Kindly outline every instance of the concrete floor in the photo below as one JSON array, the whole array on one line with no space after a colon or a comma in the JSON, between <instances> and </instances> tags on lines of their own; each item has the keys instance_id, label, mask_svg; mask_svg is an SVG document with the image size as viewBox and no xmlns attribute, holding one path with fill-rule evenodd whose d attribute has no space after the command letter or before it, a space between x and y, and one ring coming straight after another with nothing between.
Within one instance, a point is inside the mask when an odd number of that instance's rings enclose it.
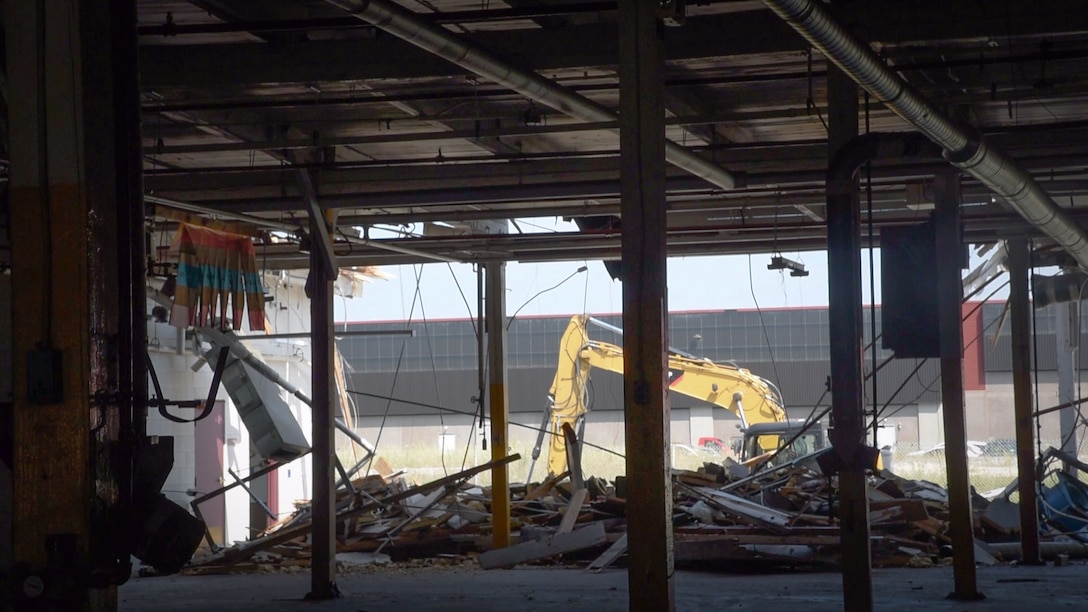
<instances>
[{"instance_id":1,"label":"concrete floor","mask_svg":"<svg viewBox=\"0 0 1088 612\"><path fill-rule=\"evenodd\" d=\"M459 612L585 610L596 612L627 611L627 571L617 568L593 575L577 569L529 568L485 571L464 566L451 568L391 569L339 576L338 583L344 595L338 600L317 603L300 601L309 588L309 573L135 578L120 589L120 610L125 612L149 610L162 611L226 610L272 612L299 610L338 612L373 612L394 610ZM952 589L952 568L873 570L876 611L969 611L1002 612L1088 610L1088 564L1063 567L991 567L978 569L979 586L987 598L979 602L952 601L944 598ZM677 571L675 580L676 610L755 610L771 612L842 610L842 590L840 574L799 572L768 574L748 574Z\"/></svg>"}]
</instances>

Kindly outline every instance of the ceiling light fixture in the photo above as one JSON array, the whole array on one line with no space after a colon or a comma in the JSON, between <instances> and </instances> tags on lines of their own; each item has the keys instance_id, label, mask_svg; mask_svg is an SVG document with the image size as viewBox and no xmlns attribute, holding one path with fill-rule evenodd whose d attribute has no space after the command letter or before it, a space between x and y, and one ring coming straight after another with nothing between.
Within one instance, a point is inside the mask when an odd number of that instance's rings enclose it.
<instances>
[{"instance_id":1,"label":"ceiling light fixture","mask_svg":"<svg viewBox=\"0 0 1088 612\"><path fill-rule=\"evenodd\" d=\"M790 276L795 277L804 277L810 274L805 268L804 264L781 256L772 256L771 261L766 267L770 270L790 270Z\"/></svg>"}]
</instances>

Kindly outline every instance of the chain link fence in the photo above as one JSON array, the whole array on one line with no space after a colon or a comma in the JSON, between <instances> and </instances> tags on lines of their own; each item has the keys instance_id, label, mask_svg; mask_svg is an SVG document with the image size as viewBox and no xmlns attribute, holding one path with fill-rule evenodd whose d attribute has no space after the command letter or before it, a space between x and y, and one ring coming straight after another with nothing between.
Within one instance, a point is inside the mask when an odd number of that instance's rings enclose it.
<instances>
[{"instance_id":1,"label":"chain link fence","mask_svg":"<svg viewBox=\"0 0 1088 612\"><path fill-rule=\"evenodd\" d=\"M490 451L477 447L459 447L440 452L433 445L384 446L379 452L395 470L403 470L413 479L421 483L455 473L490 460ZM1017 478L1015 441L1001 439L984 442L971 441L968 445L968 467L971 486L979 493L988 497L996 495ZM900 443L894 450L889 463L891 471L904 478L927 481L947 487L947 474L943 446L921 448L918 444ZM589 442L582 448L582 469L586 477L598 477L611 482L626 472L624 448L613 445L607 447ZM670 448L670 460L674 469L697 470L705 463L721 463L732 456L728 450L705 449L683 444L672 444ZM547 476L547 449L543 449L530 474L532 444L515 442L510 450L521 455L521 459L509 465L511 483L539 482ZM474 479L475 485L490 486L490 474L484 473ZM1044 440L1040 446L1043 450L1059 444L1057 440ZM349 465L351 457L342 457Z\"/></svg>"}]
</instances>

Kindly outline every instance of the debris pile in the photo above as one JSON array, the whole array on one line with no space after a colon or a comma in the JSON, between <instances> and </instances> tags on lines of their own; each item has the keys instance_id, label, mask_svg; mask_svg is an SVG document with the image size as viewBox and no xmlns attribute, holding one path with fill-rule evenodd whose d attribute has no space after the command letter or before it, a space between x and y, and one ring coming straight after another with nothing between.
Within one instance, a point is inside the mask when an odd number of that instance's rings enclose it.
<instances>
[{"instance_id":1,"label":"debris pile","mask_svg":"<svg viewBox=\"0 0 1088 612\"><path fill-rule=\"evenodd\" d=\"M613 485L597 478L582 479L580 473L551 476L542 483L512 488L511 526L517 535L514 545L491 551L491 490L470 484L472 476L519 458L515 455L418 486L409 486L402 473L375 474L352 481L352 491L340 489L337 505L337 553L382 553L395 562L424 558L476 557L483 568L504 567L580 552L593 570L606 567L621 557L625 548L625 513L626 479L618 477ZM836 564L839 539L835 518L834 480L822 476L813 456L749 476L740 466L707 464L700 470L673 473L677 563L752 561L797 564ZM936 561L948 541L944 490L928 483L903 480L887 473L875 479L870 499L875 561L878 565L918 564L920 556ZM310 507L304 504L294 514L253 539L192 561L188 573L285 570L309 565Z\"/></svg>"},{"instance_id":2,"label":"debris pile","mask_svg":"<svg viewBox=\"0 0 1088 612\"><path fill-rule=\"evenodd\" d=\"M373 475L353 481L353 491L340 491L337 507L337 553L386 555L395 563L428 558L452 564L474 559L483 568L496 568L531 562L580 561L592 570L600 570L620 560L626 548L625 498L629 483L621 476L612 483L575 473L551 476L542 483L512 487L511 528L515 535L511 546L491 550L491 490L471 484L471 477L519 458L515 455L420 485L410 487L401 473ZM837 479L823 475L816 459L829 448L755 473L728 460L722 465L710 463L695 471L673 471L675 554L677 565L838 565L840 558ZM873 565L877 567L927 566L949 562L951 551L947 492L940 486L926 481L904 479L884 470L870 477L869 499ZM309 505L303 505L296 513L254 539L195 561L187 571L195 573L284 570L309 565ZM1000 547L992 547L981 540L1008 540L1009 526L995 518L1002 509L975 494L976 561L986 564L996 564Z\"/></svg>"},{"instance_id":3,"label":"debris pile","mask_svg":"<svg viewBox=\"0 0 1088 612\"><path fill-rule=\"evenodd\" d=\"M816 460L824 450L748 476L743 467L727 461L725 466L707 464L697 472L682 472L676 476L676 510L683 516L677 520L675 554L677 564L760 562L775 564L835 565L839 563L840 535L836 518L838 514L837 479L824 476ZM882 567L936 564L949 552L947 495L944 489L930 482L906 480L886 471L870 477L869 498L873 564Z\"/></svg>"}]
</instances>

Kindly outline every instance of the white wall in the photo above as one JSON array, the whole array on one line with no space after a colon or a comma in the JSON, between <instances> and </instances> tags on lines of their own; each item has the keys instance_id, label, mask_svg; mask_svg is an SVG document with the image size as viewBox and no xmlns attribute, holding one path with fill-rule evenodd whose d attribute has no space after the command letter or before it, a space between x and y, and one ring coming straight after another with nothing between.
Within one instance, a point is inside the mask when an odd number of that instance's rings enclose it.
<instances>
[{"instance_id":1,"label":"white wall","mask_svg":"<svg viewBox=\"0 0 1088 612\"><path fill-rule=\"evenodd\" d=\"M163 494L186 509L193 498L186 493L195 488L195 426L190 423L174 423L162 417L157 409L151 408L148 413L147 430L148 436L173 436L175 452L174 466L163 488ZM211 381L210 368L205 367L199 372L194 372L188 367L197 360L190 354L178 355L171 346L149 351L149 357L161 384L164 397L169 400L189 400L206 398ZM190 419L196 415L195 410L170 407L167 411L179 417Z\"/></svg>"},{"instance_id":2,"label":"white wall","mask_svg":"<svg viewBox=\"0 0 1088 612\"><path fill-rule=\"evenodd\" d=\"M198 360L177 329L167 324L149 322L148 333L150 344L149 351L167 399L206 399L212 378L211 367L206 365L195 373L189 368ZM185 492L195 487L195 441L193 424L176 424L162 418L157 411L150 411L148 419L148 435L171 435L175 437L175 465L164 489L167 496L188 509L192 497ZM280 278L272 275L264 277L274 298L265 310L272 333L303 332L309 330L309 302L303 294L303 278ZM310 348L306 340L247 341L247 346L285 379L309 396L311 387ZM225 401L223 484L235 482L228 470L232 469L241 479L267 464L264 459L250 454L250 437L226 391L220 387L218 399ZM281 467L276 472L278 491L277 505L280 519L292 513L296 500L309 500L312 494L311 477L312 461L308 455ZM239 486L225 494L227 543L250 538L250 497ZM311 442L311 409L301 401L284 390L279 394L288 404L307 438ZM191 409L172 409L180 416L190 418L195 415ZM179 342L183 347L180 355L177 349Z\"/></svg>"}]
</instances>

